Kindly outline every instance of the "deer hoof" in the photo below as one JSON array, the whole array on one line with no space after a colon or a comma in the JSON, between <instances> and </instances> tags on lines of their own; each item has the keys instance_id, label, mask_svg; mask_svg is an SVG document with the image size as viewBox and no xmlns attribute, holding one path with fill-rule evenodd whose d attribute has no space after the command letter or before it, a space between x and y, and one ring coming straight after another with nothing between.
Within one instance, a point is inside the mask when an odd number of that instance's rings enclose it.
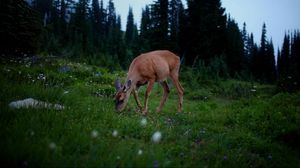
<instances>
[{"instance_id":1,"label":"deer hoof","mask_svg":"<svg viewBox=\"0 0 300 168\"><path fill-rule=\"evenodd\" d=\"M143 109L142 112L143 115L146 115L147 113L147 109Z\"/></svg>"}]
</instances>

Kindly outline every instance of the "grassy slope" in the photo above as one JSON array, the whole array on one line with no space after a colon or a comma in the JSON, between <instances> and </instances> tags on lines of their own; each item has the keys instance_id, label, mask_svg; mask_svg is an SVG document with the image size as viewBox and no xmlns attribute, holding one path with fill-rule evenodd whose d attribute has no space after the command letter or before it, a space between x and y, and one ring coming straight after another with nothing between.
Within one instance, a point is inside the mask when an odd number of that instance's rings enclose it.
<instances>
[{"instance_id":1,"label":"grassy slope","mask_svg":"<svg viewBox=\"0 0 300 168\"><path fill-rule=\"evenodd\" d=\"M0 104L1 165L18 166L26 167L43 166L100 167L104 166L115 167L190 167L194 166L201 167L299 167L300 163L298 139L299 141L300 107L300 94L274 93L274 87L270 86L254 84L232 80L219 82L215 85L196 88L183 81L186 92L185 96L183 113L176 113L177 96L174 87L162 113L155 113L154 109L158 105L162 89L156 84L150 98L150 113L145 117L137 112L133 99L131 98L126 112L120 113L115 112L112 97L114 91L113 84L115 78L125 73L111 74L104 69L98 67L75 63L70 63L64 60L37 60L33 65L31 61L11 62L2 62L0 70L1 85ZM61 111L46 109L22 109L16 110L8 108L8 103L14 100L23 99L29 97L49 102L62 104L67 108ZM152 143L151 138L152 134L158 130L163 134L160 143ZM142 125L140 120L147 119L147 125ZM143 88L140 92L140 97L143 98ZM117 131L117 136L112 135L113 131ZM46 76L45 80L37 76Z\"/></svg>"}]
</instances>

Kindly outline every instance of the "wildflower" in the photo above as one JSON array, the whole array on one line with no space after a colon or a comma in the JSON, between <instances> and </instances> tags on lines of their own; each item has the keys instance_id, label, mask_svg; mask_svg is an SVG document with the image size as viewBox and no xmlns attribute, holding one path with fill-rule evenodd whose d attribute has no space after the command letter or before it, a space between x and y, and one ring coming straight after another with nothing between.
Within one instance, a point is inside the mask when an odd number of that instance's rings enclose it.
<instances>
[{"instance_id":1,"label":"wildflower","mask_svg":"<svg viewBox=\"0 0 300 168\"><path fill-rule=\"evenodd\" d=\"M227 160L228 158L228 156L224 155L223 158L223 160Z\"/></svg>"},{"instance_id":2,"label":"wildflower","mask_svg":"<svg viewBox=\"0 0 300 168\"><path fill-rule=\"evenodd\" d=\"M35 134L35 132L34 131L30 131L30 136L34 136Z\"/></svg>"},{"instance_id":3,"label":"wildflower","mask_svg":"<svg viewBox=\"0 0 300 168\"><path fill-rule=\"evenodd\" d=\"M138 151L138 155L142 155L143 153L143 152L140 148Z\"/></svg>"},{"instance_id":4,"label":"wildflower","mask_svg":"<svg viewBox=\"0 0 300 168\"><path fill-rule=\"evenodd\" d=\"M268 156L269 161L270 160L272 160L272 155L270 153Z\"/></svg>"},{"instance_id":5,"label":"wildflower","mask_svg":"<svg viewBox=\"0 0 300 168\"><path fill-rule=\"evenodd\" d=\"M206 129L205 128L201 128L200 133L201 134L205 134L206 133Z\"/></svg>"},{"instance_id":6,"label":"wildflower","mask_svg":"<svg viewBox=\"0 0 300 168\"><path fill-rule=\"evenodd\" d=\"M52 141L49 145L49 149L51 150L55 150L56 146L57 145L53 142Z\"/></svg>"},{"instance_id":7,"label":"wildflower","mask_svg":"<svg viewBox=\"0 0 300 168\"><path fill-rule=\"evenodd\" d=\"M28 161L24 160L25 161L22 161L21 165L22 163L22 167L28 167Z\"/></svg>"},{"instance_id":8,"label":"wildflower","mask_svg":"<svg viewBox=\"0 0 300 168\"><path fill-rule=\"evenodd\" d=\"M37 78L39 80L46 80L46 78L44 74L39 74Z\"/></svg>"},{"instance_id":9,"label":"wildflower","mask_svg":"<svg viewBox=\"0 0 300 168\"><path fill-rule=\"evenodd\" d=\"M160 131L156 131L152 136L152 141L155 143L159 143L160 141L162 136Z\"/></svg>"},{"instance_id":10,"label":"wildflower","mask_svg":"<svg viewBox=\"0 0 300 168\"><path fill-rule=\"evenodd\" d=\"M256 92L256 89L252 89L249 91L253 92Z\"/></svg>"},{"instance_id":11,"label":"wildflower","mask_svg":"<svg viewBox=\"0 0 300 168\"><path fill-rule=\"evenodd\" d=\"M140 121L141 126L146 126L147 124L147 120L148 119L144 118Z\"/></svg>"},{"instance_id":12,"label":"wildflower","mask_svg":"<svg viewBox=\"0 0 300 168\"><path fill-rule=\"evenodd\" d=\"M159 166L159 164L157 160L155 160L153 164L153 166L154 168L158 168Z\"/></svg>"},{"instance_id":13,"label":"wildflower","mask_svg":"<svg viewBox=\"0 0 300 168\"><path fill-rule=\"evenodd\" d=\"M68 91L64 91L64 94L68 94L70 92Z\"/></svg>"},{"instance_id":14,"label":"wildflower","mask_svg":"<svg viewBox=\"0 0 300 168\"><path fill-rule=\"evenodd\" d=\"M91 133L91 137L93 138L97 138L98 136L98 131L97 130L93 130Z\"/></svg>"},{"instance_id":15,"label":"wildflower","mask_svg":"<svg viewBox=\"0 0 300 168\"><path fill-rule=\"evenodd\" d=\"M117 137L118 135L118 131L116 130L114 130L112 134L112 136Z\"/></svg>"}]
</instances>

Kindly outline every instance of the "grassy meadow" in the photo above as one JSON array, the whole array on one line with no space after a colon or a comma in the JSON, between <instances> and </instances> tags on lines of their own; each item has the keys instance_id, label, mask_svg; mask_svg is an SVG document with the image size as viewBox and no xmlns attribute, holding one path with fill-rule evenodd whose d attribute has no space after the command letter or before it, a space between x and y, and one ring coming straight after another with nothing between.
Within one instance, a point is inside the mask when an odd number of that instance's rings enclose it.
<instances>
[{"instance_id":1,"label":"grassy meadow","mask_svg":"<svg viewBox=\"0 0 300 168\"><path fill-rule=\"evenodd\" d=\"M115 91L114 82L116 78L124 78L127 73L122 71L114 72L98 66L61 59L39 57L17 60L2 60L0 70L0 133L1 137L0 150L1 166L18 167L294 167L300 167L300 93L286 93L278 92L275 86L235 80L212 80L204 81L199 78L193 78L193 73L184 67L180 73L180 79L185 90L183 112L177 113L177 97L175 88L170 82L171 94L160 114L154 111L162 95L162 88L156 84L150 96L148 116L144 116L138 111L132 95L126 110L118 114L114 109L113 95ZM8 104L12 101L25 99L31 98L55 104L60 104L64 106L64 110L27 108L15 109L9 108ZM153 141L152 137L155 132L160 132L161 136ZM145 87L141 87L139 96L142 101Z\"/></svg>"}]
</instances>

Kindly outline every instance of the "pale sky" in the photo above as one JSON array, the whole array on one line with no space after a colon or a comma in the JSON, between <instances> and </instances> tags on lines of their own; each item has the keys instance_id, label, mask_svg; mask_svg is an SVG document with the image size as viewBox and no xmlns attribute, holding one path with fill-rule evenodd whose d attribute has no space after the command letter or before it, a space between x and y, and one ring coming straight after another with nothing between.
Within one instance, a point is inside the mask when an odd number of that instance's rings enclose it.
<instances>
[{"instance_id":1,"label":"pale sky","mask_svg":"<svg viewBox=\"0 0 300 168\"><path fill-rule=\"evenodd\" d=\"M222 0L222 6L226 8L226 13L230 13L230 16L235 19L238 23L241 30L244 22L246 22L248 32L253 32L255 40L259 45L261 36L262 26L265 21L267 29L267 38L269 39L272 37L274 45L275 51L277 51L277 47L281 47L285 32L291 30L300 29L300 0ZM148 4L152 4L154 0L113 0L116 10L117 14L121 15L122 25L122 29L125 30L126 25L129 6L133 7L134 20L139 25L141 18L142 9ZM109 0L104 0L104 5L107 6ZM181 0L185 4L185 0Z\"/></svg>"},{"instance_id":2,"label":"pale sky","mask_svg":"<svg viewBox=\"0 0 300 168\"><path fill-rule=\"evenodd\" d=\"M241 30L244 22L246 22L248 32L253 32L255 40L259 44L261 36L262 26L264 22L266 23L267 35L268 39L272 38L274 45L275 53L278 47L281 49L284 36L285 32L292 31L296 29L300 30L300 0L222 0L222 6L226 8L226 13L230 13L231 17L235 19L239 24Z\"/></svg>"}]
</instances>

